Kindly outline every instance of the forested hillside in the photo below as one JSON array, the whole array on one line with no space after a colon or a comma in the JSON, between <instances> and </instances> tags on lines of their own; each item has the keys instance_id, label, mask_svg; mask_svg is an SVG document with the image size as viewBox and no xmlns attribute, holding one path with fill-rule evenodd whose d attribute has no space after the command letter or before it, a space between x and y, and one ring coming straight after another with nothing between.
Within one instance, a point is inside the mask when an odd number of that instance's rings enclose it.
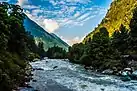
<instances>
[{"instance_id":1,"label":"forested hillside","mask_svg":"<svg viewBox=\"0 0 137 91\"><path fill-rule=\"evenodd\" d=\"M55 46L58 46L64 48L62 49L68 50L69 45L66 43L53 33L49 33L36 23L27 17L26 17L24 21L24 24L26 31L32 32L30 33L35 37L35 41L37 45L39 42L43 42L43 44L45 51L49 50L47 49Z\"/></svg>"},{"instance_id":2,"label":"forested hillside","mask_svg":"<svg viewBox=\"0 0 137 91\"><path fill-rule=\"evenodd\" d=\"M69 49L68 57L71 61L76 63L83 64L86 66L91 66L95 69L97 69L101 71L107 69L115 69L118 73L118 70L121 70L126 67L132 67L135 69L137 69L137 64L132 64L134 65L129 64L128 61L125 60L121 57L124 55L137 55L137 7L135 8L134 8L132 12L133 12L132 18L131 18L129 23L127 23L129 27L129 28L125 25L121 24L119 28L117 30L119 31L112 30L113 32L111 38L109 35L110 31L107 26L102 26L102 28L101 25L99 27L101 27L98 31L98 32L95 33L94 31L92 34L92 38L90 38L83 44L84 43L75 44L70 48ZM116 17L120 17L116 15L118 14L114 14L116 18L114 19L111 20L111 19L108 21L112 21L116 22L116 24L114 23L113 23L108 26L113 29L112 27L117 25L117 19L119 19L121 19ZM116 5L123 1L130 2L129 0L119 0L119 2L114 1L112 5L116 3ZM121 12L119 11L119 13L126 13L122 11ZM121 17L121 18L125 18L126 16ZM118 9L119 10L118 6L116 9L117 10ZM111 7L110 11L112 9ZM115 19L116 19L116 21L114 21ZM132 1L134 0L130 0ZM112 16L113 18L113 15Z\"/></svg>"},{"instance_id":3,"label":"forested hillside","mask_svg":"<svg viewBox=\"0 0 137 91\"><path fill-rule=\"evenodd\" d=\"M18 5L14 5L6 3L0 3L0 90L3 91L11 91L17 87L22 83L23 83L26 70L25 70L27 66L29 61L32 61L35 57L39 58L39 57L44 55L44 49L42 49L43 44L39 42L39 46L36 46L35 43L33 36L28 32L26 32L24 27L23 24L23 23L25 16L22 9Z\"/></svg>"},{"instance_id":4,"label":"forested hillside","mask_svg":"<svg viewBox=\"0 0 137 91\"><path fill-rule=\"evenodd\" d=\"M109 10L108 11L107 15L105 17L102 21L97 27L97 28L94 29L94 31L87 35L83 41L83 43L84 43L90 39L88 38L92 38L93 34L94 34L99 31L99 30L101 27L105 27L108 31L109 32L109 36L113 36L111 35L115 32L113 31L119 31L119 29L122 23L127 29L131 28L129 27L130 21L133 15L133 11L136 6L137 8L137 0L114 0L111 5Z\"/></svg>"}]
</instances>

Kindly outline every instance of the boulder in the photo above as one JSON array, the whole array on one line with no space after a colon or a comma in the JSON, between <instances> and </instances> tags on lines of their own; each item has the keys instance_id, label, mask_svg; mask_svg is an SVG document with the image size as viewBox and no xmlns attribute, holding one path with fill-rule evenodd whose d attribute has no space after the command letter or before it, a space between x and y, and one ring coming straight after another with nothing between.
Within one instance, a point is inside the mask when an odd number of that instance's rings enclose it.
<instances>
[{"instance_id":1,"label":"boulder","mask_svg":"<svg viewBox=\"0 0 137 91\"><path fill-rule=\"evenodd\" d=\"M45 60L49 58L47 57L42 58Z\"/></svg>"},{"instance_id":2,"label":"boulder","mask_svg":"<svg viewBox=\"0 0 137 91\"><path fill-rule=\"evenodd\" d=\"M37 70L45 70L42 68L37 68Z\"/></svg>"},{"instance_id":3,"label":"boulder","mask_svg":"<svg viewBox=\"0 0 137 91\"><path fill-rule=\"evenodd\" d=\"M124 68L124 71L132 71L132 68Z\"/></svg>"},{"instance_id":4,"label":"boulder","mask_svg":"<svg viewBox=\"0 0 137 91\"><path fill-rule=\"evenodd\" d=\"M55 69L59 66L54 66L53 69Z\"/></svg>"},{"instance_id":5,"label":"boulder","mask_svg":"<svg viewBox=\"0 0 137 91\"><path fill-rule=\"evenodd\" d=\"M104 91L106 89L102 88L101 87L101 91Z\"/></svg>"},{"instance_id":6,"label":"boulder","mask_svg":"<svg viewBox=\"0 0 137 91\"><path fill-rule=\"evenodd\" d=\"M127 71L122 71L121 74L123 76L127 76L131 75L131 72Z\"/></svg>"},{"instance_id":7,"label":"boulder","mask_svg":"<svg viewBox=\"0 0 137 91\"><path fill-rule=\"evenodd\" d=\"M63 61L69 61L69 59L63 59Z\"/></svg>"},{"instance_id":8,"label":"boulder","mask_svg":"<svg viewBox=\"0 0 137 91\"><path fill-rule=\"evenodd\" d=\"M33 71L38 70L42 70L43 71L45 69L41 68L33 68Z\"/></svg>"},{"instance_id":9,"label":"boulder","mask_svg":"<svg viewBox=\"0 0 137 91\"><path fill-rule=\"evenodd\" d=\"M22 87L29 87L29 83L28 82L24 82L24 84L22 84Z\"/></svg>"},{"instance_id":10,"label":"boulder","mask_svg":"<svg viewBox=\"0 0 137 91\"><path fill-rule=\"evenodd\" d=\"M137 71L134 71L131 75L131 79L133 80L137 80Z\"/></svg>"},{"instance_id":11,"label":"boulder","mask_svg":"<svg viewBox=\"0 0 137 91\"><path fill-rule=\"evenodd\" d=\"M33 60L33 62L40 61L40 59L36 58Z\"/></svg>"},{"instance_id":12,"label":"boulder","mask_svg":"<svg viewBox=\"0 0 137 91\"><path fill-rule=\"evenodd\" d=\"M121 75L124 76L130 76L131 75L133 71L132 68L123 68L125 69L121 71Z\"/></svg>"},{"instance_id":13,"label":"boulder","mask_svg":"<svg viewBox=\"0 0 137 91\"><path fill-rule=\"evenodd\" d=\"M101 73L104 74L113 74L113 70L109 69L105 70Z\"/></svg>"},{"instance_id":14,"label":"boulder","mask_svg":"<svg viewBox=\"0 0 137 91\"><path fill-rule=\"evenodd\" d=\"M120 78L122 79L120 80L125 81L130 81L132 79L128 76L125 76Z\"/></svg>"},{"instance_id":15,"label":"boulder","mask_svg":"<svg viewBox=\"0 0 137 91\"><path fill-rule=\"evenodd\" d=\"M32 80L32 82L37 82L37 80Z\"/></svg>"},{"instance_id":16,"label":"boulder","mask_svg":"<svg viewBox=\"0 0 137 91\"><path fill-rule=\"evenodd\" d=\"M135 71L131 74L137 76L137 71Z\"/></svg>"},{"instance_id":17,"label":"boulder","mask_svg":"<svg viewBox=\"0 0 137 91\"><path fill-rule=\"evenodd\" d=\"M93 70L93 67L91 66L85 66L83 67L87 70Z\"/></svg>"},{"instance_id":18,"label":"boulder","mask_svg":"<svg viewBox=\"0 0 137 91\"><path fill-rule=\"evenodd\" d=\"M119 72L115 73L115 75L120 76L121 76L122 72L123 71L117 71Z\"/></svg>"}]
</instances>

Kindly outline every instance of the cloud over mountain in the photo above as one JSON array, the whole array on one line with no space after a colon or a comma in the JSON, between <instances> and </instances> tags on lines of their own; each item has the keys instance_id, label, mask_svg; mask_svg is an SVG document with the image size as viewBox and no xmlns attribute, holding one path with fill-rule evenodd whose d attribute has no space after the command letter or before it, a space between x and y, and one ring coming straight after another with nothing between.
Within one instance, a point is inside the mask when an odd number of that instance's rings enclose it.
<instances>
[{"instance_id":1,"label":"cloud over mountain","mask_svg":"<svg viewBox=\"0 0 137 91\"><path fill-rule=\"evenodd\" d=\"M108 7L104 6L103 7L102 1L98 0L7 0L10 1L12 3L20 5L24 10L24 11L29 18L30 18L47 31L51 33L56 33L61 36L63 36L67 40L69 36L72 38L70 38L71 40L75 39L76 36L79 36L80 39L84 36L94 27L100 22L107 11ZM109 5L108 2L111 2L111 0L103 0L103 3L107 3L107 5ZM70 34L71 34L71 35L66 36L68 35L65 34L66 32ZM62 28L64 32L60 32ZM72 34L70 32L74 32ZM75 32L76 35L73 34ZM0 1L4 1L2 0L0 0ZM95 19L96 17L96 21ZM83 34L82 32L83 30Z\"/></svg>"},{"instance_id":2,"label":"cloud over mountain","mask_svg":"<svg viewBox=\"0 0 137 91\"><path fill-rule=\"evenodd\" d=\"M100 7L94 6L93 2L90 0L39 0L35 1L31 0L18 0L18 4L25 9L25 13L26 11L30 11L31 17L32 18L45 29L49 32L53 32L59 28L59 27L66 26L66 27L81 26L88 20L94 18L94 16L100 12L101 11L105 12L105 9ZM50 27L53 26L55 27ZM26 14L28 14L27 12ZM42 4L39 4L40 3Z\"/></svg>"},{"instance_id":3,"label":"cloud over mountain","mask_svg":"<svg viewBox=\"0 0 137 91\"><path fill-rule=\"evenodd\" d=\"M24 4L28 4L28 0L18 0L18 3L17 4L21 6L26 5Z\"/></svg>"},{"instance_id":4,"label":"cloud over mountain","mask_svg":"<svg viewBox=\"0 0 137 91\"><path fill-rule=\"evenodd\" d=\"M59 26L57 22L51 19L45 19L43 22L44 25L47 31L51 33L55 31L55 30L59 28Z\"/></svg>"}]
</instances>

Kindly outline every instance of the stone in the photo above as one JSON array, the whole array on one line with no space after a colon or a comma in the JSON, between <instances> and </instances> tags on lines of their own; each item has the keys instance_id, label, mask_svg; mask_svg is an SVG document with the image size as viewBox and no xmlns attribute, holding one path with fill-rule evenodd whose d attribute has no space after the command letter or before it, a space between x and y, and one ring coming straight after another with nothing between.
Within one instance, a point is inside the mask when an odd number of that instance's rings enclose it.
<instances>
[{"instance_id":1,"label":"stone","mask_svg":"<svg viewBox=\"0 0 137 91\"><path fill-rule=\"evenodd\" d=\"M85 89L87 86L88 85L81 85L81 88Z\"/></svg>"},{"instance_id":2,"label":"stone","mask_svg":"<svg viewBox=\"0 0 137 91\"><path fill-rule=\"evenodd\" d=\"M134 71L132 74L136 76L137 76L137 71Z\"/></svg>"},{"instance_id":3,"label":"stone","mask_svg":"<svg viewBox=\"0 0 137 91\"><path fill-rule=\"evenodd\" d=\"M101 73L104 74L113 74L113 70L109 69L105 70Z\"/></svg>"},{"instance_id":4,"label":"stone","mask_svg":"<svg viewBox=\"0 0 137 91\"><path fill-rule=\"evenodd\" d=\"M40 59L36 58L33 60L33 62L40 61Z\"/></svg>"},{"instance_id":5,"label":"stone","mask_svg":"<svg viewBox=\"0 0 137 91\"><path fill-rule=\"evenodd\" d=\"M59 66L54 66L53 69L55 69Z\"/></svg>"},{"instance_id":6,"label":"stone","mask_svg":"<svg viewBox=\"0 0 137 91\"><path fill-rule=\"evenodd\" d=\"M123 71L122 73L121 71L121 76L128 76L128 74L129 76L128 71Z\"/></svg>"},{"instance_id":7,"label":"stone","mask_svg":"<svg viewBox=\"0 0 137 91\"><path fill-rule=\"evenodd\" d=\"M101 87L101 91L104 91L106 89L102 88Z\"/></svg>"},{"instance_id":8,"label":"stone","mask_svg":"<svg viewBox=\"0 0 137 91\"><path fill-rule=\"evenodd\" d=\"M32 82L37 82L37 80L32 80Z\"/></svg>"},{"instance_id":9,"label":"stone","mask_svg":"<svg viewBox=\"0 0 137 91\"><path fill-rule=\"evenodd\" d=\"M45 60L49 58L47 57L42 58Z\"/></svg>"},{"instance_id":10,"label":"stone","mask_svg":"<svg viewBox=\"0 0 137 91\"><path fill-rule=\"evenodd\" d=\"M132 80L137 80L137 71L134 71L130 76Z\"/></svg>"},{"instance_id":11,"label":"stone","mask_svg":"<svg viewBox=\"0 0 137 91\"><path fill-rule=\"evenodd\" d=\"M33 71L38 70L45 70L42 68L34 68L32 69Z\"/></svg>"},{"instance_id":12,"label":"stone","mask_svg":"<svg viewBox=\"0 0 137 91\"><path fill-rule=\"evenodd\" d=\"M124 68L124 71L132 71L132 69L130 68Z\"/></svg>"},{"instance_id":13,"label":"stone","mask_svg":"<svg viewBox=\"0 0 137 91\"><path fill-rule=\"evenodd\" d=\"M122 79L120 80L125 81L130 81L132 79L128 76L125 76L120 78Z\"/></svg>"}]
</instances>

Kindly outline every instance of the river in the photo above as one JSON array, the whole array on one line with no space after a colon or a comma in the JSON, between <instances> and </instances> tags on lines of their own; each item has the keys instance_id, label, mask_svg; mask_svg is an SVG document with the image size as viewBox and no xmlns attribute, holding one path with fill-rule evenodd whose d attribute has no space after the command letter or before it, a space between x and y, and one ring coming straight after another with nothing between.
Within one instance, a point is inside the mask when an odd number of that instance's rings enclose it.
<instances>
[{"instance_id":1,"label":"river","mask_svg":"<svg viewBox=\"0 0 137 91\"><path fill-rule=\"evenodd\" d=\"M41 68L45 70L36 70L32 72L34 74L33 79L33 81L30 81L29 85L33 87L31 88L21 88L20 91L137 91L137 81L134 80L130 81L124 82L120 80L120 77L114 76L105 75L85 70L83 66L76 64L71 63L67 61L60 60L54 59L45 59L47 60L43 60L35 62L29 63L31 64L33 68ZM55 68L55 69L52 68L56 67Z\"/></svg>"}]
</instances>

